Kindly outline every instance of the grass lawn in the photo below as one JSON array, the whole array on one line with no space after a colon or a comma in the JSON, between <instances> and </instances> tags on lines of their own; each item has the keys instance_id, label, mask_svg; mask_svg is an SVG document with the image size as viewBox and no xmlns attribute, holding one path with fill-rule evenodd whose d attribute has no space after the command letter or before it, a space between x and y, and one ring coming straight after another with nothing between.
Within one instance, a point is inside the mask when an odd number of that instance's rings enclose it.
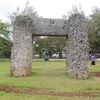
<instances>
[{"instance_id":1,"label":"grass lawn","mask_svg":"<svg viewBox=\"0 0 100 100\"><path fill-rule=\"evenodd\" d=\"M0 92L0 100L73 100L74 97L74 100L100 100L100 77L92 76L94 75L90 76L87 80L79 80L68 77L67 73L66 72L66 66L64 61L48 61L50 62L39 61L33 62L33 67L31 75L27 77L16 77L10 76L10 72L9 71L10 67L10 63L9 60L0 60L0 85L6 85L19 87L21 88L26 87L41 88L47 90L58 92L94 92L98 93L98 96L96 97L77 97L79 96L71 97L56 96L38 95L33 95L25 94L19 93L21 94L12 93ZM100 62L96 62L96 66L93 66L89 67L89 72L100 72Z\"/></svg>"}]
</instances>

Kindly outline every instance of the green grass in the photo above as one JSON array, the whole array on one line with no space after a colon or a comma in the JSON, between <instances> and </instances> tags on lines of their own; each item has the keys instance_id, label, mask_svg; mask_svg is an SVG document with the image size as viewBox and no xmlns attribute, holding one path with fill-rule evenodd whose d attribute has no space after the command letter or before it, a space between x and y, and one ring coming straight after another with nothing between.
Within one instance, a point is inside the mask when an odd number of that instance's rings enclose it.
<instances>
[{"instance_id":1,"label":"green grass","mask_svg":"<svg viewBox=\"0 0 100 100\"><path fill-rule=\"evenodd\" d=\"M77 96L73 97L67 97L53 96L41 96L37 95L39 96L35 95L30 95L24 94L20 94L8 93L10 94L2 92L2 94L1 92L2 96L0 96L0 100L100 100L100 98L98 97L93 98L89 97L85 98L81 97L75 97Z\"/></svg>"},{"instance_id":2,"label":"green grass","mask_svg":"<svg viewBox=\"0 0 100 100\"><path fill-rule=\"evenodd\" d=\"M66 66L64 61L51 61L47 62L39 61L33 62L33 67L31 75L27 77L16 77L10 76L10 72L9 71L10 67L10 63L9 60L0 60L0 84L14 86L21 87L29 87L42 88L47 90L63 92L99 92L100 94L100 77L91 76L86 80L79 80L71 78L67 75ZM1 92L0 95L0 100L73 100L73 97L64 97L54 96L56 97L48 96L43 95L45 96L30 95L32 96L25 94L19 94L9 93ZM93 66L89 67L89 71L92 72L96 72L100 71L100 62L96 62L96 66ZM79 97L74 97L75 100L100 100L100 97L91 98Z\"/></svg>"}]
</instances>

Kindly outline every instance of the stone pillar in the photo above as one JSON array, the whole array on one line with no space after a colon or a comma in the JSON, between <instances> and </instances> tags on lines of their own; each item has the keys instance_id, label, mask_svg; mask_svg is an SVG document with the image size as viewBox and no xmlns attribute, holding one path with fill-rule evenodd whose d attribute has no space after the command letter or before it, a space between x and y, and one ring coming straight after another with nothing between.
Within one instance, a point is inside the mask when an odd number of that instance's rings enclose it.
<instances>
[{"instance_id":1,"label":"stone pillar","mask_svg":"<svg viewBox=\"0 0 100 100\"><path fill-rule=\"evenodd\" d=\"M88 78L88 68L87 70L88 64L88 41L87 26L85 16L81 14L74 14L69 18L68 23L69 26L68 31L68 38L66 44L67 62L66 60L67 64L67 69L69 76L80 79L84 79Z\"/></svg>"},{"instance_id":2,"label":"stone pillar","mask_svg":"<svg viewBox=\"0 0 100 100\"><path fill-rule=\"evenodd\" d=\"M32 26L33 28L32 24L33 26L32 21L32 19L28 16L23 15L23 16L21 15L19 16L17 16L14 21L13 24L13 45L11 53L11 75L16 76L26 76L30 74L32 67L32 54L33 56L32 51Z\"/></svg>"}]
</instances>

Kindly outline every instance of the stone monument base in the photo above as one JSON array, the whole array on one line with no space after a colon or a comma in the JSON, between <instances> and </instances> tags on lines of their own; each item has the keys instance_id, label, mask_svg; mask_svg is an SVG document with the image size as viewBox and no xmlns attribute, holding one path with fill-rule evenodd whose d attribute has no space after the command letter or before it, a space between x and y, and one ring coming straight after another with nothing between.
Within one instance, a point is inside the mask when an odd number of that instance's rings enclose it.
<instances>
[{"instance_id":1,"label":"stone monument base","mask_svg":"<svg viewBox=\"0 0 100 100\"><path fill-rule=\"evenodd\" d=\"M71 77L79 79L87 79L88 77L88 71L80 71L76 69L70 69L72 70L68 70L68 75Z\"/></svg>"},{"instance_id":2,"label":"stone monument base","mask_svg":"<svg viewBox=\"0 0 100 100\"><path fill-rule=\"evenodd\" d=\"M16 76L28 76L31 72L32 68L28 67L23 67L25 68L11 68L10 72L11 70L11 75Z\"/></svg>"}]
</instances>

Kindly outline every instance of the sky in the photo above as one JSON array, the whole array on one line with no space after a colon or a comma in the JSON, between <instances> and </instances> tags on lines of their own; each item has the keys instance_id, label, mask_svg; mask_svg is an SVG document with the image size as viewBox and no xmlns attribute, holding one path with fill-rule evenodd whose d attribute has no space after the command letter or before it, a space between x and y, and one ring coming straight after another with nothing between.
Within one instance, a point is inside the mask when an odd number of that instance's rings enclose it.
<instances>
[{"instance_id":1,"label":"sky","mask_svg":"<svg viewBox=\"0 0 100 100\"><path fill-rule=\"evenodd\" d=\"M86 15L87 16L91 14L92 12L93 7L98 6L96 7L100 7L100 0L28 0L31 6L33 6L38 14L40 16L46 18L62 18L62 16L67 14L67 11L71 10L73 6L77 6L77 7L81 6L82 9ZM8 20L8 17L6 16L10 15L7 13L11 12L10 13L14 11L16 11L16 10L19 6L20 10L24 9L25 5L27 1L27 0L4 0L0 0L0 19L4 21Z\"/></svg>"}]
</instances>

